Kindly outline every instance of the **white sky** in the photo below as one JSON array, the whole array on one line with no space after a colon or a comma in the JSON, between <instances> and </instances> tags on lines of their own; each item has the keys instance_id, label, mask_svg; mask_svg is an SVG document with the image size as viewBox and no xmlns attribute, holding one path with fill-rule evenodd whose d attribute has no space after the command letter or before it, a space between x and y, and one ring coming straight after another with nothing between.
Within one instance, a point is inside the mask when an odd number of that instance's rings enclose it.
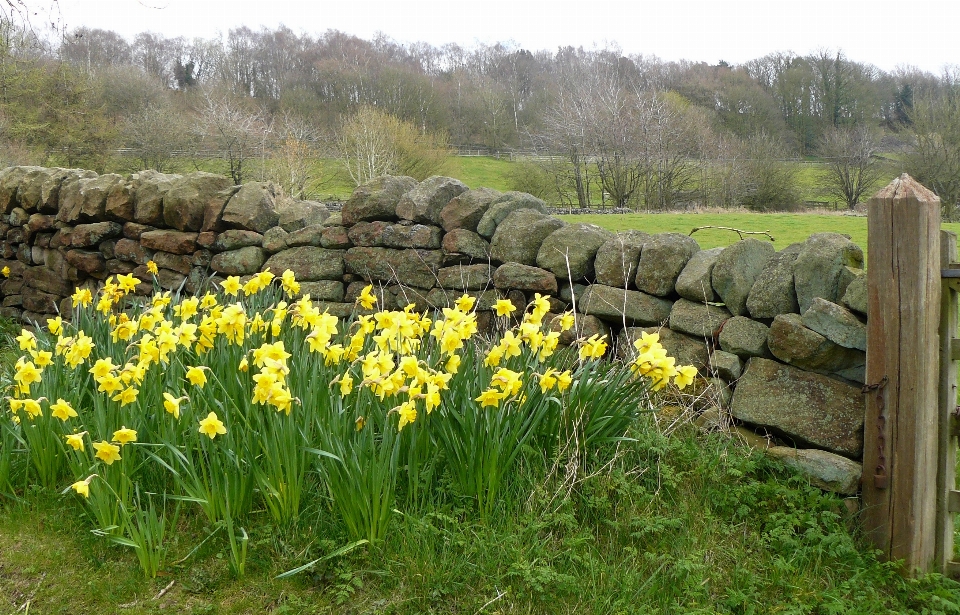
<instances>
[{"instance_id":1,"label":"white sky","mask_svg":"<svg viewBox=\"0 0 960 615\"><path fill-rule=\"evenodd\" d=\"M946 64L960 64L960 3L956 0L723 0L404 0L59 0L61 20L68 29L82 25L114 30L128 37L147 30L169 36L212 38L238 25L274 27L282 23L298 32L317 34L333 28L368 39L379 31L401 43L425 41L438 46L452 41L468 48L478 42L514 41L523 48L552 50L567 45L589 48L615 42L627 53L656 55L663 59L739 63L776 51L792 51L803 54L822 48L842 49L850 59L873 64L886 71L907 64L938 74Z\"/></svg>"}]
</instances>

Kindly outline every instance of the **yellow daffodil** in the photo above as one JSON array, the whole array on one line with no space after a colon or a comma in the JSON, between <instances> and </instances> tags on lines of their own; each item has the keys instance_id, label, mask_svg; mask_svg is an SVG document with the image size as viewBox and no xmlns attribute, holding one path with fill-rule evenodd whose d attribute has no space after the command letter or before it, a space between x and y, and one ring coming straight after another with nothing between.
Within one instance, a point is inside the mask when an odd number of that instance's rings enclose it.
<instances>
[{"instance_id":1,"label":"yellow daffodil","mask_svg":"<svg viewBox=\"0 0 960 615\"><path fill-rule=\"evenodd\" d=\"M173 415L175 419L180 419L180 404L188 398L184 397L176 398L168 392L163 392L164 401L163 403L165 411Z\"/></svg>"},{"instance_id":2,"label":"yellow daffodil","mask_svg":"<svg viewBox=\"0 0 960 615\"><path fill-rule=\"evenodd\" d=\"M605 354L607 347L605 340L599 335L595 334L583 342L579 351L579 357L581 360L590 359L599 359Z\"/></svg>"},{"instance_id":3,"label":"yellow daffodil","mask_svg":"<svg viewBox=\"0 0 960 615\"><path fill-rule=\"evenodd\" d=\"M300 285L296 280L294 272L289 269L285 270L281 276L281 285L288 297L292 297L296 295L300 292Z\"/></svg>"},{"instance_id":4,"label":"yellow daffodil","mask_svg":"<svg viewBox=\"0 0 960 615\"><path fill-rule=\"evenodd\" d=\"M575 324L575 315L571 312L567 312L560 316L559 320L560 330L563 331L567 331L573 328Z\"/></svg>"},{"instance_id":5,"label":"yellow daffodil","mask_svg":"<svg viewBox=\"0 0 960 615\"><path fill-rule=\"evenodd\" d=\"M106 464L109 465L121 459L120 453L120 447L106 441L102 441L93 444L94 449L96 450L95 457L101 460Z\"/></svg>"},{"instance_id":6,"label":"yellow daffodil","mask_svg":"<svg viewBox=\"0 0 960 615\"><path fill-rule=\"evenodd\" d=\"M694 379L697 374L697 369L693 366L682 366L676 369L677 373L674 377L674 383L680 390L693 383Z\"/></svg>"},{"instance_id":7,"label":"yellow daffodil","mask_svg":"<svg viewBox=\"0 0 960 615\"><path fill-rule=\"evenodd\" d=\"M72 484L71 487L77 494L81 495L86 498L89 498L89 483L90 479L89 478L85 480L78 481Z\"/></svg>"},{"instance_id":8,"label":"yellow daffodil","mask_svg":"<svg viewBox=\"0 0 960 615\"><path fill-rule=\"evenodd\" d=\"M342 397L349 395L352 391L354 386L354 380L351 375L348 373L341 376L339 383L340 392Z\"/></svg>"},{"instance_id":9,"label":"yellow daffodil","mask_svg":"<svg viewBox=\"0 0 960 615\"><path fill-rule=\"evenodd\" d=\"M238 276L229 276L221 285L224 293L229 296L236 296L242 287Z\"/></svg>"},{"instance_id":10,"label":"yellow daffodil","mask_svg":"<svg viewBox=\"0 0 960 615\"><path fill-rule=\"evenodd\" d=\"M417 417L417 412L415 405L412 401L407 401L398 406L396 410L399 416L398 431L401 431L405 425L415 422Z\"/></svg>"},{"instance_id":11,"label":"yellow daffodil","mask_svg":"<svg viewBox=\"0 0 960 615\"><path fill-rule=\"evenodd\" d=\"M219 420L217 416L214 412L210 412L207 417L201 420L199 426L199 433L207 436L212 440L218 435L226 434L227 431L223 422Z\"/></svg>"},{"instance_id":12,"label":"yellow daffodil","mask_svg":"<svg viewBox=\"0 0 960 615\"><path fill-rule=\"evenodd\" d=\"M455 303L457 309L463 312L468 312L472 310L475 304L476 300L475 298L466 294L464 294L456 300Z\"/></svg>"},{"instance_id":13,"label":"yellow daffodil","mask_svg":"<svg viewBox=\"0 0 960 615\"><path fill-rule=\"evenodd\" d=\"M557 378L557 387L560 392L562 392L569 388L572 383L572 377L569 371L564 371L556 376Z\"/></svg>"},{"instance_id":14,"label":"yellow daffodil","mask_svg":"<svg viewBox=\"0 0 960 615\"><path fill-rule=\"evenodd\" d=\"M118 430L113 433L112 441L118 443L121 447L131 442L135 442L137 439L137 431L123 426Z\"/></svg>"},{"instance_id":15,"label":"yellow daffodil","mask_svg":"<svg viewBox=\"0 0 960 615\"><path fill-rule=\"evenodd\" d=\"M39 368L43 368L53 363L53 354L48 351L40 350L42 351L30 351L31 356L34 360L35 363Z\"/></svg>"},{"instance_id":16,"label":"yellow daffodil","mask_svg":"<svg viewBox=\"0 0 960 615\"><path fill-rule=\"evenodd\" d=\"M542 392L545 393L552 388L557 385L558 381L557 376L557 372L553 368L549 368L540 376L539 381L540 387Z\"/></svg>"},{"instance_id":17,"label":"yellow daffodil","mask_svg":"<svg viewBox=\"0 0 960 615\"><path fill-rule=\"evenodd\" d=\"M158 269L157 265L153 260L149 260L146 264L146 268L149 273L153 275L158 275Z\"/></svg>"},{"instance_id":18,"label":"yellow daffodil","mask_svg":"<svg viewBox=\"0 0 960 615\"><path fill-rule=\"evenodd\" d=\"M56 403L50 406L52 416L57 418L64 422L70 418L79 416L78 414L70 404L62 398L58 398Z\"/></svg>"},{"instance_id":19,"label":"yellow daffodil","mask_svg":"<svg viewBox=\"0 0 960 615\"><path fill-rule=\"evenodd\" d=\"M457 374L461 363L461 358L458 354L453 354L447 360L444 367L445 371L451 374Z\"/></svg>"},{"instance_id":20,"label":"yellow daffodil","mask_svg":"<svg viewBox=\"0 0 960 615\"><path fill-rule=\"evenodd\" d=\"M128 386L111 398L112 400L120 403L121 407L134 403L137 399L139 391L136 387Z\"/></svg>"},{"instance_id":21,"label":"yellow daffodil","mask_svg":"<svg viewBox=\"0 0 960 615\"><path fill-rule=\"evenodd\" d=\"M241 360L238 366L238 371L243 372L247 372L249 368L248 358L245 355Z\"/></svg>"},{"instance_id":22,"label":"yellow daffodil","mask_svg":"<svg viewBox=\"0 0 960 615\"><path fill-rule=\"evenodd\" d=\"M18 385L19 390L21 394L25 394L29 392L31 384L41 382L41 370L37 368L35 364L31 361L22 362L22 358L15 366L16 371L14 376L14 380Z\"/></svg>"},{"instance_id":23,"label":"yellow daffodil","mask_svg":"<svg viewBox=\"0 0 960 615\"><path fill-rule=\"evenodd\" d=\"M190 367L186 372L185 378L192 384L201 388L204 386L207 380L204 370L209 368L205 366L198 366L196 367Z\"/></svg>"},{"instance_id":24,"label":"yellow daffodil","mask_svg":"<svg viewBox=\"0 0 960 615\"><path fill-rule=\"evenodd\" d=\"M363 416L359 416L355 421L356 432L357 431L361 431L365 425L365 420Z\"/></svg>"},{"instance_id":25,"label":"yellow daffodil","mask_svg":"<svg viewBox=\"0 0 960 615\"><path fill-rule=\"evenodd\" d=\"M97 360L94 364L88 371L93 377L95 381L99 382L117 368L113 363L111 357L106 357Z\"/></svg>"},{"instance_id":26,"label":"yellow daffodil","mask_svg":"<svg viewBox=\"0 0 960 615\"><path fill-rule=\"evenodd\" d=\"M509 299L499 299L494 305L494 309L498 316L506 316L510 314L516 310L516 308Z\"/></svg>"},{"instance_id":27,"label":"yellow daffodil","mask_svg":"<svg viewBox=\"0 0 960 615\"><path fill-rule=\"evenodd\" d=\"M11 271L9 267L10 266L5 266L1 269L0 270L0 274L2 274L4 278L9 278Z\"/></svg>"},{"instance_id":28,"label":"yellow daffodil","mask_svg":"<svg viewBox=\"0 0 960 615\"><path fill-rule=\"evenodd\" d=\"M372 285L365 286L356 300L364 309L372 309L377 302L376 296L372 294Z\"/></svg>"},{"instance_id":29,"label":"yellow daffodil","mask_svg":"<svg viewBox=\"0 0 960 615\"><path fill-rule=\"evenodd\" d=\"M481 407L488 407L486 406L498 407L501 400L504 396L503 393L491 388L482 392L475 400L481 404Z\"/></svg>"},{"instance_id":30,"label":"yellow daffodil","mask_svg":"<svg viewBox=\"0 0 960 615\"><path fill-rule=\"evenodd\" d=\"M79 433L69 434L64 436L67 444L75 451L81 452L85 450L85 445L83 437L87 432L83 432Z\"/></svg>"},{"instance_id":31,"label":"yellow daffodil","mask_svg":"<svg viewBox=\"0 0 960 615\"><path fill-rule=\"evenodd\" d=\"M39 402L44 398L39 399L41 400L26 399L22 400L23 402L23 409L28 415L31 419L38 417L42 414L42 409Z\"/></svg>"},{"instance_id":32,"label":"yellow daffodil","mask_svg":"<svg viewBox=\"0 0 960 615\"><path fill-rule=\"evenodd\" d=\"M36 348L37 343L36 340L36 336L30 331L26 329L22 329L20 335L15 338L19 343L20 350L27 351Z\"/></svg>"},{"instance_id":33,"label":"yellow daffodil","mask_svg":"<svg viewBox=\"0 0 960 615\"><path fill-rule=\"evenodd\" d=\"M49 332L54 335L61 335L63 331L63 322L61 317L59 316L47 320L47 327Z\"/></svg>"},{"instance_id":34,"label":"yellow daffodil","mask_svg":"<svg viewBox=\"0 0 960 615\"><path fill-rule=\"evenodd\" d=\"M80 307L84 307L91 304L93 300L92 294L90 290L86 288L78 288L71 297L72 303L75 306Z\"/></svg>"}]
</instances>

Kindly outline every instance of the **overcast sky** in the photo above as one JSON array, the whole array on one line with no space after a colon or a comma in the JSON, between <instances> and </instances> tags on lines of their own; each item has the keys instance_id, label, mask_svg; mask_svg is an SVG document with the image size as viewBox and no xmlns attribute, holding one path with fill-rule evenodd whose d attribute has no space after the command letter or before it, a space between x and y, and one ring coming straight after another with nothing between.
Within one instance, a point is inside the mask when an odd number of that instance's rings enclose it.
<instances>
[{"instance_id":1,"label":"overcast sky","mask_svg":"<svg viewBox=\"0 0 960 615\"><path fill-rule=\"evenodd\" d=\"M615 42L627 53L653 54L663 59L739 63L776 51L792 51L803 54L822 48L842 49L850 59L891 70L899 65L911 65L938 74L944 65L960 64L960 0L786 0L552 0L379 0L59 0L61 21L68 28L83 26L111 29L129 37L147 30L170 36L211 38L240 25L274 27L282 23L298 32L317 34L334 28L369 40L379 31L402 43L425 41L437 46L452 42L468 47L480 42L488 43L512 41L523 48L556 50L559 46L601 47Z\"/></svg>"}]
</instances>

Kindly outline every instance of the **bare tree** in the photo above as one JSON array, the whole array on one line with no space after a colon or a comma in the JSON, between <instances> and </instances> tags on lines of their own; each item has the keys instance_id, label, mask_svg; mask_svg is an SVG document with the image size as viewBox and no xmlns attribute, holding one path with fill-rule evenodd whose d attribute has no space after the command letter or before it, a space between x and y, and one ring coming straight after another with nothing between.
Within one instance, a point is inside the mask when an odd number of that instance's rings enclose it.
<instances>
[{"instance_id":1,"label":"bare tree","mask_svg":"<svg viewBox=\"0 0 960 615\"><path fill-rule=\"evenodd\" d=\"M438 133L422 132L414 125L373 107L363 107L342 125L337 141L339 158L350 179L357 185L384 174L397 174L408 175L420 180L436 173L446 162L450 155L445 135Z\"/></svg>"},{"instance_id":2,"label":"bare tree","mask_svg":"<svg viewBox=\"0 0 960 615\"><path fill-rule=\"evenodd\" d=\"M320 168L317 161L321 154L317 130L301 118L286 114L277 120L278 139L270 155L270 177L283 188L286 194L298 199L304 199L321 185Z\"/></svg>"},{"instance_id":3,"label":"bare tree","mask_svg":"<svg viewBox=\"0 0 960 615\"><path fill-rule=\"evenodd\" d=\"M941 199L945 217L952 220L956 215L956 209L960 201L960 78L953 89L937 97L922 97L917 99L909 116L913 130L913 145L904 160L905 170L919 181L933 190Z\"/></svg>"},{"instance_id":4,"label":"bare tree","mask_svg":"<svg viewBox=\"0 0 960 615\"><path fill-rule=\"evenodd\" d=\"M178 110L167 104L150 104L125 122L123 131L127 146L135 150L135 155L141 169L152 169L163 172L168 170L175 155L187 152L193 148L196 136L191 133L189 125Z\"/></svg>"},{"instance_id":5,"label":"bare tree","mask_svg":"<svg viewBox=\"0 0 960 615\"><path fill-rule=\"evenodd\" d=\"M828 166L824 181L829 194L843 200L851 210L859 203L861 197L875 185L881 176L882 170L876 155L878 142L867 126L851 127L840 127L827 130L821 140L819 149Z\"/></svg>"},{"instance_id":6,"label":"bare tree","mask_svg":"<svg viewBox=\"0 0 960 615\"><path fill-rule=\"evenodd\" d=\"M227 164L229 175L236 184L243 183L249 161L262 153L267 127L261 114L246 110L228 97L217 97L208 93L205 97L205 105L202 112L202 127L205 138L210 141Z\"/></svg>"}]
</instances>

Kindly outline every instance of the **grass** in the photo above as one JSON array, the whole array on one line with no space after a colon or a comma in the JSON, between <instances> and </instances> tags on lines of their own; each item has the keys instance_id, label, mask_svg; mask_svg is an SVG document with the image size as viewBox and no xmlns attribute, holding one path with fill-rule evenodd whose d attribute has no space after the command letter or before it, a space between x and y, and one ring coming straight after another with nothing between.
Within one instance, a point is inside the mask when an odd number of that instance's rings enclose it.
<instances>
[{"instance_id":1,"label":"grass","mask_svg":"<svg viewBox=\"0 0 960 615\"><path fill-rule=\"evenodd\" d=\"M878 562L850 530L855 524L839 498L824 494L760 454L739 447L721 433L702 437L690 428L664 436L652 418L638 427L635 441L624 445L614 465L600 469L585 461L576 484L527 473L505 495L498 514L486 525L451 500L429 515L395 513L387 540L376 548L359 549L286 581L273 578L279 573L327 553L346 541L322 494L314 494L312 508L292 527L282 530L265 523L252 530L248 575L238 582L227 573L222 536L215 535L196 553L155 580L143 580L132 554L88 533L76 500L27 492L0 507L0 613L14 612L28 603L30 613L398 613L960 613L960 585L936 576L906 581L892 567ZM187 514L178 527L171 560L179 559L211 530ZM159 600L152 598L173 581L173 585Z\"/></svg>"}]
</instances>

